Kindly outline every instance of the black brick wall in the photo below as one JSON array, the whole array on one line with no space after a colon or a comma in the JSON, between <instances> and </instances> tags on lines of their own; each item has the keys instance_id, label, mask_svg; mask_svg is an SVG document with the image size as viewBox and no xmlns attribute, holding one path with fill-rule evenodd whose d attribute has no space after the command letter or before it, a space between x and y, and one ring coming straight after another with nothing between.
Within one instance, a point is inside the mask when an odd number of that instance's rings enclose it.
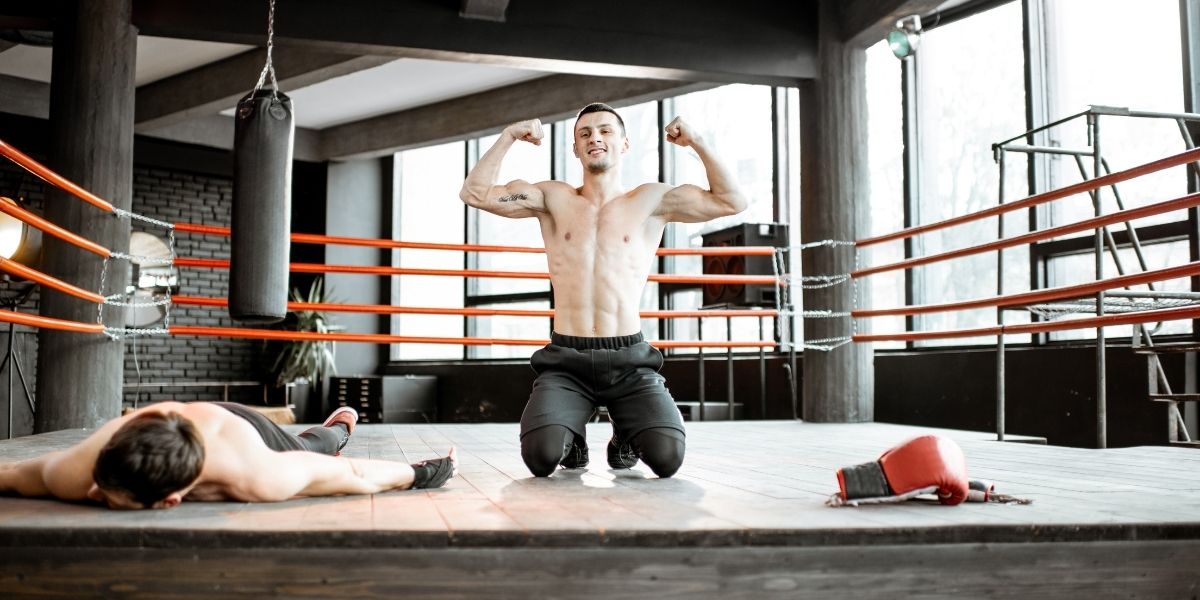
<instances>
[{"instance_id":1,"label":"black brick wall","mask_svg":"<svg viewBox=\"0 0 1200 600\"><path fill-rule=\"evenodd\" d=\"M240 381L262 381L267 378L263 344L257 341L214 338L193 338L152 335L126 339L125 381L132 383L203 382ZM166 221L229 226L232 195L231 178L138 166L134 168L133 211L149 217ZM228 270L180 269L180 295L223 297L228 294ZM128 403L167 400L216 400L222 398L223 388L165 387L125 391L124 401ZM231 242L228 237L179 233L176 237L176 251L182 257L229 259ZM175 306L169 314L172 324L232 327L237 325L223 309ZM262 389L254 387L230 387L230 400L262 403ZM134 229L165 237L160 230L135 224Z\"/></svg>"}]
</instances>

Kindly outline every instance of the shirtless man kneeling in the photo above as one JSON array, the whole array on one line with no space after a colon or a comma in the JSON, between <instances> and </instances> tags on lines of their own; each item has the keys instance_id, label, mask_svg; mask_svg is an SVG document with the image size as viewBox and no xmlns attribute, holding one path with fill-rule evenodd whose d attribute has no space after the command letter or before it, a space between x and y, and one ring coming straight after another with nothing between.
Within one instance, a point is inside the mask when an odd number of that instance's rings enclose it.
<instances>
[{"instance_id":1,"label":"shirtless man kneeling","mask_svg":"<svg viewBox=\"0 0 1200 600\"><path fill-rule=\"evenodd\" d=\"M69 501L97 501L118 509L170 508L185 500L211 501L276 502L298 497L369 494L395 489L440 487L455 474L457 462L453 447L447 457L410 465L397 462L337 457L357 422L357 413L347 406L334 411L322 426L310 428L297 436L289 434L261 414L240 404L213 402L159 402L109 421L74 447L17 463L0 465L0 492L32 497L52 497Z\"/></svg>"},{"instance_id":2,"label":"shirtless man kneeling","mask_svg":"<svg viewBox=\"0 0 1200 600\"><path fill-rule=\"evenodd\" d=\"M584 180L580 189L555 180L532 184L521 180L495 185L503 157L517 140L540 145L544 135L538 119L509 125L467 176L459 197L469 205L507 218L538 218L545 245L555 304L552 341L533 355L530 362L538 375L521 420L521 449L523 460L534 476L548 476L559 466L582 469L589 461L584 427L597 406L607 406L615 432L607 447L608 464L615 469L631 468L641 459L660 477L671 477L683 463L685 432L681 415L659 372L664 357L645 341L640 330L639 303L667 222L697 223L742 212L747 206L731 175L687 122L677 117L665 128L668 142L694 149L705 167L710 189L692 185L672 186L652 181L627 191L621 184L621 159L630 147L622 118L610 107L596 102L579 111L574 127L572 150L583 166Z\"/></svg>"}]
</instances>

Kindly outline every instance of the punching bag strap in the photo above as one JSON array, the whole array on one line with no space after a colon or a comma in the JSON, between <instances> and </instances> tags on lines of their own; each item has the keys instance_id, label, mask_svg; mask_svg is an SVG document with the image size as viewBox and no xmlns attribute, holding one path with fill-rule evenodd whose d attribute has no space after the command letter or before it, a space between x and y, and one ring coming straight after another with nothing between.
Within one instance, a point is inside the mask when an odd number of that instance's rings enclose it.
<instances>
[{"instance_id":1,"label":"punching bag strap","mask_svg":"<svg viewBox=\"0 0 1200 600\"><path fill-rule=\"evenodd\" d=\"M269 0L268 29L267 51L265 64L260 74L251 96L258 92L264 85L269 72L272 88L272 99L274 103L278 101L278 92L279 88L272 60L273 56L274 19L275 11L275 0Z\"/></svg>"}]
</instances>

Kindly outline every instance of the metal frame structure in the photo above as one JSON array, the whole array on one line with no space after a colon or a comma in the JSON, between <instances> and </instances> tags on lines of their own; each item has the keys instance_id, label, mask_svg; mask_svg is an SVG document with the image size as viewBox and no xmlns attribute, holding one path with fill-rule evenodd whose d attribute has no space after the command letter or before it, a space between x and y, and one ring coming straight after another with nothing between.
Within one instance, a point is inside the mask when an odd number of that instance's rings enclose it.
<instances>
[{"instance_id":1,"label":"metal frame structure","mask_svg":"<svg viewBox=\"0 0 1200 600\"><path fill-rule=\"evenodd\" d=\"M1017 136L992 144L1000 179L998 203L1005 203L1005 176L1006 156L1011 152L1033 156L1068 156L1073 158L1084 181L1112 172L1101 151L1101 117L1120 117L1140 119L1168 119L1176 122L1185 146L1189 150L1196 147L1188 128L1189 124L1200 124L1200 114L1141 111L1105 106L1092 106L1087 110L1029 130ZM1150 398L1166 402L1168 410L1168 442L1192 445L1187 422L1179 408L1180 400L1193 400L1194 394L1174 394L1161 364L1153 339L1157 329L1135 326L1132 346L1147 355L1150 372ZM1095 279L1105 279L1105 252L1106 248L1120 276L1127 272L1119 253L1121 247L1132 247L1141 271L1148 270L1138 229L1124 221L1125 230L1120 243L1107 226L1094 229L1091 248L1095 261ZM1193 277L1191 292L1162 292L1149 283L1146 290L1102 291L1095 293L1091 309L1096 316L1103 316L1108 308L1119 308L1130 303L1125 299L1182 300L1200 303L1200 286ZM1107 447L1107 398L1106 359L1107 341L1102 326L1096 329L1096 425L1097 447ZM1074 149L1034 144L1035 137L1054 128L1077 122L1080 118L1086 121L1088 148ZM1005 339L998 334L996 366L996 430L998 440L1005 440ZM1090 192L1095 216L1103 216L1103 186ZM997 295L1002 295L1004 288L1003 250L997 250ZM1191 256L1200 254L1200 237L1195 228L1189 228L1188 239ZM1005 310L1031 310L1039 307L1024 305L997 308L997 323L1003 326ZM1044 254L1039 259L1033 244L1031 248L1031 269L1041 270L1047 258ZM1126 208L1117 185L1107 186L1119 211ZM1200 351L1200 344L1169 346L1170 351ZM1070 311L1078 311L1079 305L1068 301L1048 305ZM1189 163L1190 186L1200 175L1200 165ZM1004 218L1002 214L998 219L998 238L1004 238ZM1040 273L1030 273L1034 281L1041 280ZM1190 210L1189 217L1194 220L1195 210ZM1092 163L1089 173L1087 158Z\"/></svg>"}]
</instances>

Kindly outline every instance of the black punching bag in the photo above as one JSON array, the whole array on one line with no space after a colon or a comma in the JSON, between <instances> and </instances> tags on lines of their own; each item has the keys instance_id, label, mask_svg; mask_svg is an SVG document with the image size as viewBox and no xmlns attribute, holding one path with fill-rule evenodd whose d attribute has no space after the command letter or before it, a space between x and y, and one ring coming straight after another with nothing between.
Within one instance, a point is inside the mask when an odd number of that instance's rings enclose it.
<instances>
[{"instance_id":1,"label":"black punching bag","mask_svg":"<svg viewBox=\"0 0 1200 600\"><path fill-rule=\"evenodd\" d=\"M281 321L287 313L290 237L290 201L294 127L292 104L286 95L266 89L259 89L239 101L235 117L234 170L232 216L232 242L228 307L231 318L245 323L266 324Z\"/></svg>"}]
</instances>

